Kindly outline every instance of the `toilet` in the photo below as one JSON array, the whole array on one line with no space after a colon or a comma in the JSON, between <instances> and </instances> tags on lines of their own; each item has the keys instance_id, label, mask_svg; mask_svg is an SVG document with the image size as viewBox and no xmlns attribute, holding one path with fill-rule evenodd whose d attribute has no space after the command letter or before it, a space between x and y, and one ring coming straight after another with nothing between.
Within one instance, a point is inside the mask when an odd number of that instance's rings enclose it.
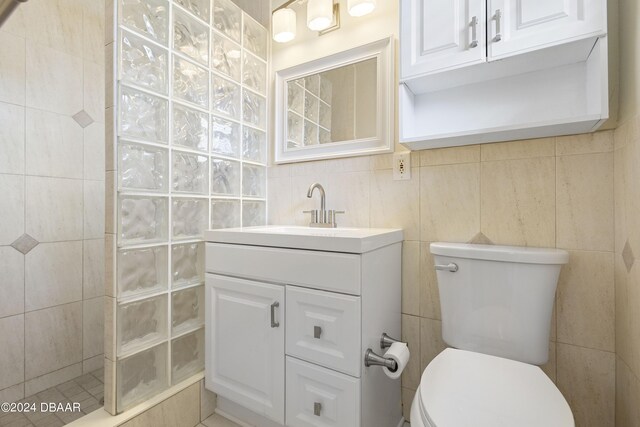
<instances>
[{"instance_id":1,"label":"toilet","mask_svg":"<svg viewBox=\"0 0 640 427\"><path fill-rule=\"evenodd\" d=\"M568 253L564 250L536 248L450 243L432 243L430 247L434 258L440 296L443 340L450 346L434 358L424 371L411 408L410 427L574 427L574 420L568 404L556 386L538 366L546 363L548 359L550 326L557 283L561 267L568 262Z\"/></svg>"}]
</instances>

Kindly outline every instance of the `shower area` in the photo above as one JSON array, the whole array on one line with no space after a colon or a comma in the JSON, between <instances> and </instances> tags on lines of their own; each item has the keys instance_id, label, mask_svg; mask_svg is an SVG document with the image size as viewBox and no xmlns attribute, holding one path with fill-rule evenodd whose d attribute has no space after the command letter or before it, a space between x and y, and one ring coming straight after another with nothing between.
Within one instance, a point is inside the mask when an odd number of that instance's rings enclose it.
<instances>
[{"instance_id":1,"label":"shower area","mask_svg":"<svg viewBox=\"0 0 640 427\"><path fill-rule=\"evenodd\" d=\"M0 412L0 426L64 425L99 411L116 416L191 384L199 390L201 404L210 407L216 399L202 388L204 363L204 230L211 228L257 225L266 223L267 95L269 1L247 0L0 0L0 9L15 1L12 14L0 13L0 171L0 403L80 403L80 410L69 412Z\"/></svg>"}]
</instances>

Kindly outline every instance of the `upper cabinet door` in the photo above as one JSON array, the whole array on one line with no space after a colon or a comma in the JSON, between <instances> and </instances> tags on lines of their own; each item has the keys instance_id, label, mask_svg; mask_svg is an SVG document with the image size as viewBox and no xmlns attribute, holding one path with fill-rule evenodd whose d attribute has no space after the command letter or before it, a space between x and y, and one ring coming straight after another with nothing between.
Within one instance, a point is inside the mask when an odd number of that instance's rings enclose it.
<instances>
[{"instance_id":1,"label":"upper cabinet door","mask_svg":"<svg viewBox=\"0 0 640 427\"><path fill-rule=\"evenodd\" d=\"M417 76L473 64L484 62L486 57L486 0L401 0L401 78L406 79Z\"/></svg>"},{"instance_id":2,"label":"upper cabinet door","mask_svg":"<svg viewBox=\"0 0 640 427\"><path fill-rule=\"evenodd\" d=\"M498 59L505 57L593 36L604 35L606 31L606 0L488 0L489 52L489 60Z\"/></svg>"}]
</instances>

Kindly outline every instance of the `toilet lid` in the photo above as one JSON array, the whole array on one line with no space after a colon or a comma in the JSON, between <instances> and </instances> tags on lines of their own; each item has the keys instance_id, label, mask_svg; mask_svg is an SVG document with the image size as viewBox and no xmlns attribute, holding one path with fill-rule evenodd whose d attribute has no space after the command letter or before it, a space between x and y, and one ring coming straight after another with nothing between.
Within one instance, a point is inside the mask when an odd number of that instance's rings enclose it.
<instances>
[{"instance_id":1,"label":"toilet lid","mask_svg":"<svg viewBox=\"0 0 640 427\"><path fill-rule=\"evenodd\" d=\"M426 423L435 427L574 427L574 420L570 408L561 393L539 367L494 356L454 349L446 349L429 364L422 375L419 392L420 411Z\"/></svg>"}]
</instances>

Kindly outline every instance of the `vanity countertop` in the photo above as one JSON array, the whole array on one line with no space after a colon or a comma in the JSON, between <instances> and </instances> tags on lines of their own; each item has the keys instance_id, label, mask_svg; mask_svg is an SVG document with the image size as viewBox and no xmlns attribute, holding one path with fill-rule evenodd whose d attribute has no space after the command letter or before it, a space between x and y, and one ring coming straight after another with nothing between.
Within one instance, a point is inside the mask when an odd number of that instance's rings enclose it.
<instances>
[{"instance_id":1,"label":"vanity countertop","mask_svg":"<svg viewBox=\"0 0 640 427\"><path fill-rule=\"evenodd\" d=\"M268 226L210 230L205 232L205 241L210 242L299 249L351 253L365 253L403 240L403 231L399 229L353 228L317 228L298 226L283 226L272 225Z\"/></svg>"}]
</instances>

